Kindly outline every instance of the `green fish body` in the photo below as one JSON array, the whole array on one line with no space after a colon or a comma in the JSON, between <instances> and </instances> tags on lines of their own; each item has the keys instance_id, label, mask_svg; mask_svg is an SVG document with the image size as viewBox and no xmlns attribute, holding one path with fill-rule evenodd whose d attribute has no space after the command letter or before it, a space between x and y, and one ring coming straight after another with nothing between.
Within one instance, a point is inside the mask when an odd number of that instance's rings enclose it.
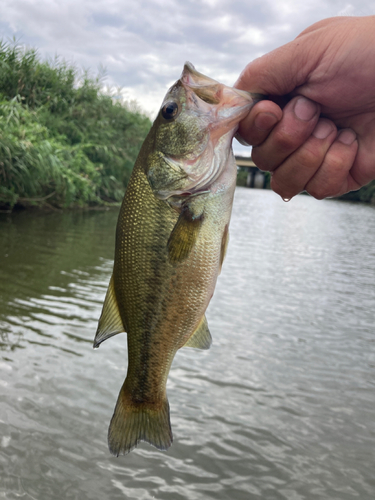
<instances>
[{"instance_id":1,"label":"green fish body","mask_svg":"<svg viewBox=\"0 0 375 500\"><path fill-rule=\"evenodd\" d=\"M168 373L177 350L184 346L207 349L211 346L211 337L205 317L205 312L213 293L225 254L228 240L228 229L236 180L237 170L231 148L231 142L239 122L247 113L256 100L253 95L227 87L197 72L191 64L187 63L181 77L167 94L160 111L142 147L134 167L120 211L116 233L116 245L114 267L94 343L95 347L108 338L122 332L127 332L128 346L128 369L109 428L108 439L110 451L116 455L128 453L143 440L164 451L173 443L166 387Z\"/></svg>"}]
</instances>

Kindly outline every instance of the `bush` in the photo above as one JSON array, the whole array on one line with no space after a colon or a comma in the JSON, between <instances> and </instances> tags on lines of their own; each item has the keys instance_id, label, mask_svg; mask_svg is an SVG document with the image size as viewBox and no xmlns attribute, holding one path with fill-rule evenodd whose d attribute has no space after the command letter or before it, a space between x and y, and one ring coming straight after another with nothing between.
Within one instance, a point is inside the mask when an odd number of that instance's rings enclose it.
<instances>
[{"instance_id":1,"label":"bush","mask_svg":"<svg viewBox=\"0 0 375 500\"><path fill-rule=\"evenodd\" d=\"M117 202L121 200L138 152L151 124L149 119L137 111L130 111L127 106L118 102L114 103L111 97L101 93L100 78L90 78L87 73L79 74L76 68L56 59L52 62L41 62L35 49L25 49L15 44L0 43L0 205L13 207L17 203L42 205L46 203L61 207L79 206L109 202Z\"/></svg>"},{"instance_id":2,"label":"bush","mask_svg":"<svg viewBox=\"0 0 375 500\"><path fill-rule=\"evenodd\" d=\"M347 193L339 198L342 199L352 201L358 201L373 204L375 205L375 179L368 184L364 186L357 191Z\"/></svg>"}]
</instances>

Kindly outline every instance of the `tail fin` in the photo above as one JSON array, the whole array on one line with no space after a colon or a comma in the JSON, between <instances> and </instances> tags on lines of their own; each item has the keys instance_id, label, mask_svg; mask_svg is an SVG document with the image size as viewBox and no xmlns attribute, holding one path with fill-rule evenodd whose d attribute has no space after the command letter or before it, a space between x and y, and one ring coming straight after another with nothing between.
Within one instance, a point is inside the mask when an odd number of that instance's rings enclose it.
<instances>
[{"instance_id":1,"label":"tail fin","mask_svg":"<svg viewBox=\"0 0 375 500\"><path fill-rule=\"evenodd\" d=\"M108 433L108 444L110 452L116 456L128 453L137 446L140 441L146 441L160 450L167 450L172 443L173 439L170 422L169 409L169 405L167 397L159 408L150 408L150 405L129 403L124 385L120 392L109 428Z\"/></svg>"}]
</instances>

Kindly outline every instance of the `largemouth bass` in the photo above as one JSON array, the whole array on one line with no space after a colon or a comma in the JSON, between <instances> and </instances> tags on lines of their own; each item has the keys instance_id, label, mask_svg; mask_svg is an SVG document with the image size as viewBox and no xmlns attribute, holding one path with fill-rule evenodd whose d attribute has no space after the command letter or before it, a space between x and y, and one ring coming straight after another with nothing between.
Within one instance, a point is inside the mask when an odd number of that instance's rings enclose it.
<instances>
[{"instance_id":1,"label":"largemouth bass","mask_svg":"<svg viewBox=\"0 0 375 500\"><path fill-rule=\"evenodd\" d=\"M225 86L198 72L190 63L186 63L180 78L169 90L163 102L159 113L139 153L123 201L117 225L114 267L94 342L95 347L108 338L122 332L127 332L128 350L128 369L126 378L120 392L108 432L109 449L115 455L129 453L142 439L163 451L173 443L166 387L168 373L177 350L184 346L207 349L211 346L211 337L205 316L225 254L237 171L231 147L231 143L239 122L259 98L255 95Z\"/></svg>"}]
</instances>

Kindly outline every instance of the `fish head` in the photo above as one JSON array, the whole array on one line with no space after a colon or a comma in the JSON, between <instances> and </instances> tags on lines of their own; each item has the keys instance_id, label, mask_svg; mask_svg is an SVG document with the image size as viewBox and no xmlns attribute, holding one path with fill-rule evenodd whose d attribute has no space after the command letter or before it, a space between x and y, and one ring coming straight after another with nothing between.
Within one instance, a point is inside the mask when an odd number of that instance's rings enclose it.
<instances>
[{"instance_id":1,"label":"fish head","mask_svg":"<svg viewBox=\"0 0 375 500\"><path fill-rule=\"evenodd\" d=\"M168 90L154 124L151 136L152 148L146 162L146 174L154 194L160 199L176 199L207 192L224 169L231 150L231 142L240 121L260 98L258 94L253 94L226 86L198 72L191 63L186 62L179 80Z\"/></svg>"}]
</instances>

